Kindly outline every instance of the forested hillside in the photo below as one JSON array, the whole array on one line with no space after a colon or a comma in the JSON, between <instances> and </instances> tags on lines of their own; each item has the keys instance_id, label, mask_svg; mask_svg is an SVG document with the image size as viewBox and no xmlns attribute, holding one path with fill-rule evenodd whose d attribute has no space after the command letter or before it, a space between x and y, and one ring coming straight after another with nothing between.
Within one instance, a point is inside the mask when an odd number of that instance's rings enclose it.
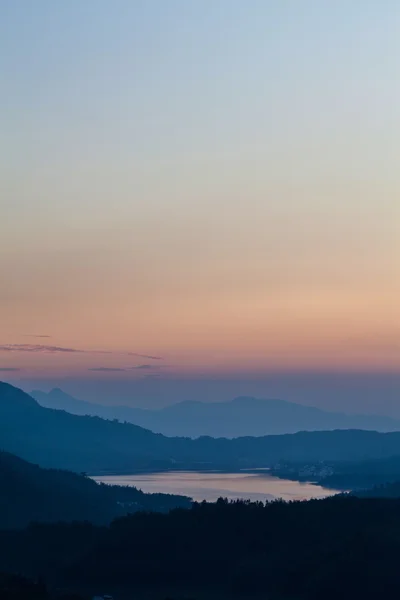
<instances>
[{"instance_id":1,"label":"forested hillside","mask_svg":"<svg viewBox=\"0 0 400 600\"><path fill-rule=\"evenodd\" d=\"M107 486L103 484L98 484L86 476L62 470L48 470L29 463L8 453L0 452L0 529L9 529L23 527L31 522L88 521L98 524L106 524L116 517L140 510L164 511L176 507L191 507L190 499L184 497L165 494L146 494L132 487Z\"/></svg>"},{"instance_id":2,"label":"forested hillside","mask_svg":"<svg viewBox=\"0 0 400 600\"><path fill-rule=\"evenodd\" d=\"M234 439L201 437L195 440L187 438L170 438L131 424L105 420L97 417L77 416L61 411L43 408L31 397L15 387L0 382L0 448L46 467L61 467L76 471L103 472L107 471L132 472L140 470L185 469L191 468L202 469L219 468L268 467L282 460L310 461L331 460L351 461L400 455L400 433L383 433L355 430L316 432L304 432L255 438L247 437Z\"/></svg>"},{"instance_id":3,"label":"forested hillside","mask_svg":"<svg viewBox=\"0 0 400 600\"><path fill-rule=\"evenodd\" d=\"M140 590L146 590L146 598L164 599L173 596L168 590L179 589L178 598L204 599L209 598L259 597L280 600L318 600L396 598L400 593L400 576L398 566L400 550L400 499L362 499L345 496L316 501L291 503L275 502L268 504L219 501L215 504L197 504L190 510L179 510L166 514L140 513L115 521L110 528L101 528L88 524L52 525L38 525L19 532L0 532L0 570L17 570L33 577L39 573L50 583L69 587L73 589L106 589L112 593L117 590L126 598L141 597Z\"/></svg>"}]
</instances>

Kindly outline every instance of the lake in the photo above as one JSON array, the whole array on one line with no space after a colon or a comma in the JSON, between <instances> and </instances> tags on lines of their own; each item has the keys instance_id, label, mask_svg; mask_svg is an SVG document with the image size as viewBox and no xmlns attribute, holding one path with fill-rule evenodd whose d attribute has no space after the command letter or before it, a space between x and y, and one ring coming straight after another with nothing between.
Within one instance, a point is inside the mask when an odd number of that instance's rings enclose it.
<instances>
[{"instance_id":1,"label":"lake","mask_svg":"<svg viewBox=\"0 0 400 600\"><path fill-rule=\"evenodd\" d=\"M165 493L185 495L196 501L215 501L221 496L230 499L245 499L266 501L281 498L285 500L305 500L313 498L321 498L335 494L337 491L324 488L318 485L282 479L269 475L264 469L259 472L216 472L174 471L146 474L124 475L114 475L93 477L97 482L125 486L134 486L148 493Z\"/></svg>"}]
</instances>

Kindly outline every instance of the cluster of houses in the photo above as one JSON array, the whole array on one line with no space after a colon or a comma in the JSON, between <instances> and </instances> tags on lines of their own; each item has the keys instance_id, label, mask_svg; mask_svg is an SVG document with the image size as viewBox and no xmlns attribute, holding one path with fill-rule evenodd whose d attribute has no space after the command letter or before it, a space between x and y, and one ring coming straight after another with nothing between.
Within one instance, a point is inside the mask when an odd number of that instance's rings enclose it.
<instances>
[{"instance_id":1,"label":"cluster of houses","mask_svg":"<svg viewBox=\"0 0 400 600\"><path fill-rule=\"evenodd\" d=\"M335 472L332 466L323 462L319 463L313 464L282 463L275 464L271 472L280 476L286 475L287 476L293 476L297 479L304 479L311 480L315 479L320 480L332 475Z\"/></svg>"}]
</instances>

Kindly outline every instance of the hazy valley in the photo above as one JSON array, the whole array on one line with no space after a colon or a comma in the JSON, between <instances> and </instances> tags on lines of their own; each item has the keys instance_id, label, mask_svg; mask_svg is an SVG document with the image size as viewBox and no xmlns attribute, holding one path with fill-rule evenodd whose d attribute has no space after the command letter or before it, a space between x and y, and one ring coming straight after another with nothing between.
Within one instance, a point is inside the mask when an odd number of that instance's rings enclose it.
<instances>
[{"instance_id":1,"label":"hazy valley","mask_svg":"<svg viewBox=\"0 0 400 600\"><path fill-rule=\"evenodd\" d=\"M229 402L182 402L157 410L149 410L125 406L96 404L74 398L59 389L54 389L47 393L35 390L30 395L41 405L48 408L66 411L73 414L97 416L111 420L125 421L164 435L196 438L202 436L234 438L247 436L256 437L306 431L323 431L339 429L350 429L371 430L383 432L400 431L400 421L386 416L372 415L355 415L331 412L282 400L271 399L267 400L248 397L239 397Z\"/></svg>"}]
</instances>

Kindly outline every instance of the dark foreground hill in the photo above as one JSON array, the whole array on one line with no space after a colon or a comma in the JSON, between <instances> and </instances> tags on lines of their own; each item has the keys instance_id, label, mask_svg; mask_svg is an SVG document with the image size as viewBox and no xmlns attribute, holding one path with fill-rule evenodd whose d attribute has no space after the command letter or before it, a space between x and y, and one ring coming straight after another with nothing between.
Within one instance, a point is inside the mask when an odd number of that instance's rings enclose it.
<instances>
[{"instance_id":1,"label":"dark foreground hill","mask_svg":"<svg viewBox=\"0 0 400 600\"><path fill-rule=\"evenodd\" d=\"M131 472L148 469L160 470L169 468L194 469L218 468L235 469L246 467L268 467L282 460L310 461L333 460L359 460L400 455L400 433L383 433L353 430L344 431L310 432L254 438L248 437L232 439L202 437L195 440L187 438L170 438L131 424L104 420L97 417L88 417L72 415L62 411L43 408L31 397L15 387L0 382L0 448L43 466L90 472L119 471Z\"/></svg>"},{"instance_id":2,"label":"dark foreground hill","mask_svg":"<svg viewBox=\"0 0 400 600\"><path fill-rule=\"evenodd\" d=\"M400 421L385 416L365 415L351 415L326 411L316 408L276 399L265 400L249 397L241 397L228 402L183 402L156 410L152 410L123 406L114 406L95 404L77 399L59 389L53 389L48 393L33 391L31 395L44 407L67 411L72 414L97 416L107 419L117 419L135 424L155 432L170 436L186 436L194 438L201 436L224 437L231 438L245 436L260 436L293 433L300 431L323 431L341 429L375 430L383 432L400 431Z\"/></svg>"},{"instance_id":3,"label":"dark foreground hill","mask_svg":"<svg viewBox=\"0 0 400 600\"><path fill-rule=\"evenodd\" d=\"M105 525L118 516L141 510L165 511L178 507L191 507L190 499L184 497L165 494L146 494L132 487L109 486L98 484L86 476L66 471L43 469L6 452L0 452L0 529L25 527L32 522L87 521Z\"/></svg>"},{"instance_id":4,"label":"dark foreground hill","mask_svg":"<svg viewBox=\"0 0 400 600\"><path fill-rule=\"evenodd\" d=\"M100 528L85 524L55 525L37 525L21 532L0 532L0 569L21 572L34 578L40 573L52 584L78 590L106 590L117 598L191 598L201 600L208 598L270 598L274 600L318 600L395 598L400 596L400 573L398 567L400 552L400 500L337 497L324 500L293 503L228 503L222 500L214 504L195 505L193 509L173 511L168 514L137 514L115 521L110 528ZM178 589L176 596L169 591Z\"/></svg>"}]
</instances>

